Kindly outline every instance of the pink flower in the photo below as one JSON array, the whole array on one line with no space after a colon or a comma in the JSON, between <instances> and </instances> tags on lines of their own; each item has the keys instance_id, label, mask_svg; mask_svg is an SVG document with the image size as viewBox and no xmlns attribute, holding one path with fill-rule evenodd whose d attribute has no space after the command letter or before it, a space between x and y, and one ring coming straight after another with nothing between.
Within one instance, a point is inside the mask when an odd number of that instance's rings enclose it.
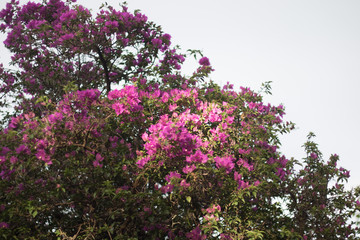
<instances>
[{"instance_id":1,"label":"pink flower","mask_svg":"<svg viewBox=\"0 0 360 240\"><path fill-rule=\"evenodd\" d=\"M48 120L50 123L54 123L58 121L61 121L63 119L63 115L59 112L57 112L48 116Z\"/></svg>"},{"instance_id":2,"label":"pink flower","mask_svg":"<svg viewBox=\"0 0 360 240\"><path fill-rule=\"evenodd\" d=\"M297 182L301 187L304 183L306 181L302 178L298 178L297 181Z\"/></svg>"},{"instance_id":3,"label":"pink flower","mask_svg":"<svg viewBox=\"0 0 360 240\"><path fill-rule=\"evenodd\" d=\"M104 156L103 158L99 153L97 153L95 159L94 163L93 161L93 166L96 167L101 167L104 165L99 162L102 162L104 160Z\"/></svg>"},{"instance_id":4,"label":"pink flower","mask_svg":"<svg viewBox=\"0 0 360 240\"><path fill-rule=\"evenodd\" d=\"M11 151L8 147L3 147L1 152L0 153L2 155L7 155L7 153Z\"/></svg>"},{"instance_id":5,"label":"pink flower","mask_svg":"<svg viewBox=\"0 0 360 240\"><path fill-rule=\"evenodd\" d=\"M152 212L150 207L144 207L144 212L146 212L150 214L152 213L150 212Z\"/></svg>"},{"instance_id":6,"label":"pink flower","mask_svg":"<svg viewBox=\"0 0 360 240\"><path fill-rule=\"evenodd\" d=\"M37 153L35 155L38 159L43 161L49 165L53 163L50 160L50 156L46 153L44 149L38 149Z\"/></svg>"},{"instance_id":7,"label":"pink flower","mask_svg":"<svg viewBox=\"0 0 360 240\"><path fill-rule=\"evenodd\" d=\"M145 85L147 81L146 79L140 79L139 81L141 85Z\"/></svg>"},{"instance_id":8,"label":"pink flower","mask_svg":"<svg viewBox=\"0 0 360 240\"><path fill-rule=\"evenodd\" d=\"M146 163L150 161L150 157L148 156L146 157L145 157L141 159L137 162L135 163L137 164L139 168L143 168L144 167Z\"/></svg>"},{"instance_id":9,"label":"pink flower","mask_svg":"<svg viewBox=\"0 0 360 240\"><path fill-rule=\"evenodd\" d=\"M199 150L197 150L195 154L186 157L186 162L193 162L206 163L208 160L208 158L206 154L204 154Z\"/></svg>"},{"instance_id":10,"label":"pink flower","mask_svg":"<svg viewBox=\"0 0 360 240\"><path fill-rule=\"evenodd\" d=\"M240 158L238 162L236 163L240 166L242 166L247 169L249 170L247 171L252 171L254 169L253 165L249 164L247 160L245 159Z\"/></svg>"},{"instance_id":11,"label":"pink flower","mask_svg":"<svg viewBox=\"0 0 360 240\"><path fill-rule=\"evenodd\" d=\"M122 94L121 91L120 91L116 89L111 91L110 91L108 95L108 99L111 100L115 99L120 98Z\"/></svg>"},{"instance_id":12,"label":"pink flower","mask_svg":"<svg viewBox=\"0 0 360 240\"><path fill-rule=\"evenodd\" d=\"M176 178L180 178L181 176L182 175L176 172L170 172L165 178L166 181L170 183L171 181L171 179Z\"/></svg>"},{"instance_id":13,"label":"pink flower","mask_svg":"<svg viewBox=\"0 0 360 240\"><path fill-rule=\"evenodd\" d=\"M219 168L225 168L227 173L228 173L233 169L235 165L234 166L233 159L234 161L233 157L229 156L225 156L227 157L215 157L214 160L216 162L216 166Z\"/></svg>"},{"instance_id":14,"label":"pink flower","mask_svg":"<svg viewBox=\"0 0 360 240\"><path fill-rule=\"evenodd\" d=\"M241 173L240 175L236 170L234 173L234 180L238 182L241 181L242 177Z\"/></svg>"},{"instance_id":15,"label":"pink flower","mask_svg":"<svg viewBox=\"0 0 360 240\"><path fill-rule=\"evenodd\" d=\"M129 113L127 109L126 109L124 104L117 102L113 104L112 105L112 109L114 109L117 116L123 113L123 112L128 113Z\"/></svg>"},{"instance_id":16,"label":"pink flower","mask_svg":"<svg viewBox=\"0 0 360 240\"><path fill-rule=\"evenodd\" d=\"M210 64L209 59L207 57L203 57L199 60L199 64L205 66L209 66Z\"/></svg>"},{"instance_id":17,"label":"pink flower","mask_svg":"<svg viewBox=\"0 0 360 240\"><path fill-rule=\"evenodd\" d=\"M14 156L11 156L10 161L13 165L14 164L17 162L18 158Z\"/></svg>"},{"instance_id":18,"label":"pink flower","mask_svg":"<svg viewBox=\"0 0 360 240\"><path fill-rule=\"evenodd\" d=\"M169 95L166 91L162 96L161 100L163 100L161 101L165 103L168 102L169 98Z\"/></svg>"},{"instance_id":19,"label":"pink flower","mask_svg":"<svg viewBox=\"0 0 360 240\"><path fill-rule=\"evenodd\" d=\"M222 113L221 109L216 107L216 105L209 113L208 119L210 120L208 121L215 122L220 122L222 119L220 114Z\"/></svg>"},{"instance_id":20,"label":"pink flower","mask_svg":"<svg viewBox=\"0 0 360 240\"><path fill-rule=\"evenodd\" d=\"M248 103L248 105L250 109L254 109L255 108L257 104L253 102L249 102L251 103Z\"/></svg>"},{"instance_id":21,"label":"pink flower","mask_svg":"<svg viewBox=\"0 0 360 240\"><path fill-rule=\"evenodd\" d=\"M17 148L16 149L16 153L19 154L23 152L27 154L31 153L30 152L27 146L23 144L21 145Z\"/></svg>"},{"instance_id":22,"label":"pink flower","mask_svg":"<svg viewBox=\"0 0 360 240\"><path fill-rule=\"evenodd\" d=\"M168 184L162 187L161 188L161 192L164 193L164 194L172 191L174 186L172 184Z\"/></svg>"},{"instance_id":23,"label":"pink flower","mask_svg":"<svg viewBox=\"0 0 360 240\"><path fill-rule=\"evenodd\" d=\"M190 166L188 166L188 165L181 170L186 174L193 172L196 168L197 167L193 164Z\"/></svg>"},{"instance_id":24,"label":"pink flower","mask_svg":"<svg viewBox=\"0 0 360 240\"><path fill-rule=\"evenodd\" d=\"M185 187L183 188L187 188L190 187L190 183L187 183L185 179L184 179L180 182L180 186Z\"/></svg>"},{"instance_id":25,"label":"pink flower","mask_svg":"<svg viewBox=\"0 0 360 240\"><path fill-rule=\"evenodd\" d=\"M239 186L238 184L238 189L244 189L248 187L249 187L249 183L241 180L241 181L238 182Z\"/></svg>"},{"instance_id":26,"label":"pink flower","mask_svg":"<svg viewBox=\"0 0 360 240\"><path fill-rule=\"evenodd\" d=\"M175 104L170 104L169 107L169 111L171 111L171 112L175 110L178 106Z\"/></svg>"}]
</instances>

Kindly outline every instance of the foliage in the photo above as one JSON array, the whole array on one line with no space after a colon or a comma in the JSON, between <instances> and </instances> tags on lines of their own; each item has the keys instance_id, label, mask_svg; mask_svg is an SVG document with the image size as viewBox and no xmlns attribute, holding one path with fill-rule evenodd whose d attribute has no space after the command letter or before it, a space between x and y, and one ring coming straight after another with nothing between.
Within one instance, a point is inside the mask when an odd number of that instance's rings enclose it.
<instances>
[{"instance_id":1,"label":"foliage","mask_svg":"<svg viewBox=\"0 0 360 240\"><path fill-rule=\"evenodd\" d=\"M183 76L180 70L186 56L170 46L171 37L139 12L129 13L124 5L121 12L105 5L96 17L92 17L90 11L72 1L50 0L39 3L30 2L22 6L13 0L0 13L1 29L9 34L4 44L13 53L12 65L19 67L17 71L1 69L3 104L13 98L18 108L0 133L0 190L0 235L4 239L358 239L359 231L353 220L359 209L359 190L346 190L344 184L350 175L346 169L336 167L339 158L334 154L326 164L310 135L304 147L307 155L301 169L297 170L298 161L288 159L279 152L280 142L278 136L289 132L293 127L293 123L283 122L284 108L263 103L261 95L247 88L235 91L230 83L222 87L207 79L212 70L209 59L196 50L189 50L190 55L201 55L198 68L191 76ZM270 93L270 83L264 83L265 92Z\"/></svg>"}]
</instances>

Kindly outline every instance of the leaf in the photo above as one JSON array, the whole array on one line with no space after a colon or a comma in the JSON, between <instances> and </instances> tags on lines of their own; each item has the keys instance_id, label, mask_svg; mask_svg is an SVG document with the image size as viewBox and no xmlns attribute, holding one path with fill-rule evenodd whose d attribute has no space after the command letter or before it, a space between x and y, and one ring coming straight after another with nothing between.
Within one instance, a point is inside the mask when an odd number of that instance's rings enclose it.
<instances>
[{"instance_id":1,"label":"leaf","mask_svg":"<svg viewBox=\"0 0 360 240\"><path fill-rule=\"evenodd\" d=\"M191 201L191 196L187 196L186 199L189 204Z\"/></svg>"},{"instance_id":2,"label":"leaf","mask_svg":"<svg viewBox=\"0 0 360 240\"><path fill-rule=\"evenodd\" d=\"M36 217L38 213L38 211L36 210L32 212L32 217Z\"/></svg>"}]
</instances>

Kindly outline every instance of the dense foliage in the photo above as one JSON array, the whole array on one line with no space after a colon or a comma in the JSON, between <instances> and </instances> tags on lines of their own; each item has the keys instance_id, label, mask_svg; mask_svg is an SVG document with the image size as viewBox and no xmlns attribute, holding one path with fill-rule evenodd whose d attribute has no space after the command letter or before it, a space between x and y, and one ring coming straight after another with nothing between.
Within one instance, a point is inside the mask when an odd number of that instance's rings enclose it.
<instances>
[{"instance_id":1,"label":"dense foliage","mask_svg":"<svg viewBox=\"0 0 360 240\"><path fill-rule=\"evenodd\" d=\"M0 236L4 239L360 239L354 216L359 210L359 190L346 190L344 184L349 177L349 171L337 167L338 156L333 154L328 162L324 161L311 133L304 147L307 154L302 164L281 154L279 136L290 131L294 124L283 121L284 108L263 103L261 95L245 87L236 92L230 84L222 87L206 79L213 69L208 58L201 56L198 67L191 76L183 76L179 69L187 56L171 46L171 37L139 12L130 13L124 5L121 11L105 5L95 17L86 8L71 1L46 0L42 3L29 2L23 6L13 0L0 12L1 30L8 34L4 44L12 53L12 64L17 70L1 69L2 106L16 106L15 110L2 118L4 123L0 135ZM199 56L200 52L191 50L188 55Z\"/></svg>"}]
</instances>

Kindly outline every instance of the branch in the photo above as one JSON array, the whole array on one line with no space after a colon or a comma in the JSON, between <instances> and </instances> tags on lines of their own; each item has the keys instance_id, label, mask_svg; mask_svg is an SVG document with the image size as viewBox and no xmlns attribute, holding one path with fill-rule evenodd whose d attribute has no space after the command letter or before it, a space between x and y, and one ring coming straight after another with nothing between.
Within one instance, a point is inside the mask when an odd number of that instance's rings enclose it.
<instances>
[{"instance_id":1,"label":"branch","mask_svg":"<svg viewBox=\"0 0 360 240\"><path fill-rule=\"evenodd\" d=\"M97 45L96 48L98 55L99 53L99 58L104 69L105 78L106 84L107 93L109 93L111 89L111 84L109 76L109 71L107 65L107 63L99 47Z\"/></svg>"}]
</instances>

